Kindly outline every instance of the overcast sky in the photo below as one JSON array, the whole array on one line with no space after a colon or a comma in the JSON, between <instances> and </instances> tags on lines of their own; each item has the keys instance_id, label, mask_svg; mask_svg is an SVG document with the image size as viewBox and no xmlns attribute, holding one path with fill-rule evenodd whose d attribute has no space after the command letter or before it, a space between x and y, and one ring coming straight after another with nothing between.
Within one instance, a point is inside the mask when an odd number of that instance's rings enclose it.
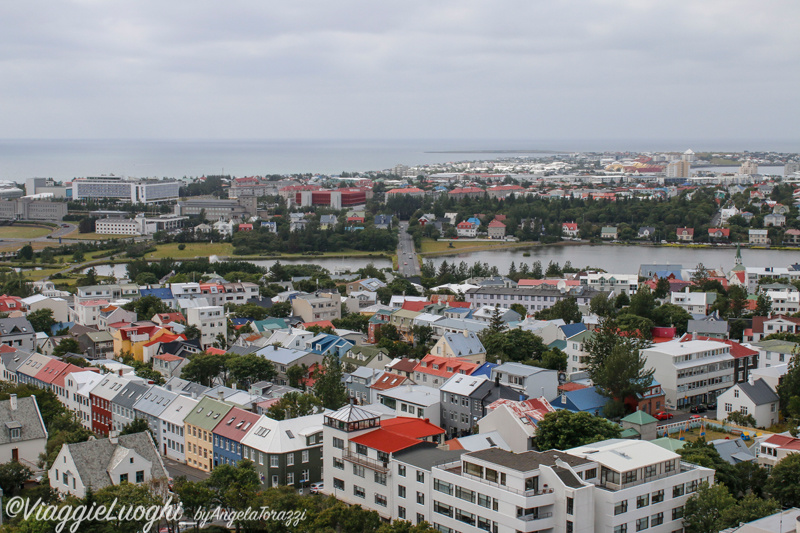
<instances>
[{"instance_id":1,"label":"overcast sky","mask_svg":"<svg viewBox=\"0 0 800 533\"><path fill-rule=\"evenodd\" d=\"M310 1L37 1L0 2L0 138L313 139L349 138L580 139L800 139L800 3L796 0L683 0L357 1L338 0Z\"/></svg>"}]
</instances>

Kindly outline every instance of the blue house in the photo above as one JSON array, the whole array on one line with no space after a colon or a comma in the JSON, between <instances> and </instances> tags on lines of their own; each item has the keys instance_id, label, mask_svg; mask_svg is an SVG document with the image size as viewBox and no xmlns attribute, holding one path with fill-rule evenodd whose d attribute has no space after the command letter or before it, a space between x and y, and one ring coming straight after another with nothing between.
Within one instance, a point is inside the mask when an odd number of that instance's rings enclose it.
<instances>
[{"instance_id":1,"label":"blue house","mask_svg":"<svg viewBox=\"0 0 800 533\"><path fill-rule=\"evenodd\" d=\"M499 365L495 364L497 363L486 362L477 368L472 372L471 376L483 376L491 380L492 369Z\"/></svg>"},{"instance_id":2,"label":"blue house","mask_svg":"<svg viewBox=\"0 0 800 533\"><path fill-rule=\"evenodd\" d=\"M307 349L313 353L319 354L324 356L330 353L334 353L340 358L346 354L354 345L354 343L343 338L335 335L325 333L321 333L306 342Z\"/></svg>"},{"instance_id":3,"label":"blue house","mask_svg":"<svg viewBox=\"0 0 800 533\"><path fill-rule=\"evenodd\" d=\"M256 422L260 419L259 415L234 406L219 422L213 431L213 444L214 466L225 464L236 465L243 457L243 450L241 441Z\"/></svg>"},{"instance_id":4,"label":"blue house","mask_svg":"<svg viewBox=\"0 0 800 533\"><path fill-rule=\"evenodd\" d=\"M574 412L587 412L595 415L602 416L604 407L609 400L598 393L594 387L564 392L549 403L557 410L565 409Z\"/></svg>"},{"instance_id":5,"label":"blue house","mask_svg":"<svg viewBox=\"0 0 800 533\"><path fill-rule=\"evenodd\" d=\"M560 326L559 327L563 335L564 339L568 339L575 335L579 334L587 329L585 323L577 322L579 323L568 324Z\"/></svg>"},{"instance_id":6,"label":"blue house","mask_svg":"<svg viewBox=\"0 0 800 533\"><path fill-rule=\"evenodd\" d=\"M154 296L159 299L163 301L168 306L175 309L175 299L173 294L170 288L142 288L139 290L141 298L148 296Z\"/></svg>"}]
</instances>

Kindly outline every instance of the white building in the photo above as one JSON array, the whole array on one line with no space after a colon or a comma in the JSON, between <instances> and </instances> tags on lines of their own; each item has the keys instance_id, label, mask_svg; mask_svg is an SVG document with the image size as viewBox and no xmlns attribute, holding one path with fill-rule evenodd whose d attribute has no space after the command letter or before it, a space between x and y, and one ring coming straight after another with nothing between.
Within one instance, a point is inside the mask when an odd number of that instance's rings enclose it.
<instances>
[{"instance_id":1,"label":"white building","mask_svg":"<svg viewBox=\"0 0 800 533\"><path fill-rule=\"evenodd\" d=\"M696 315L707 315L710 308L716 300L717 293L713 292L690 292L688 287L682 292L672 292L670 295L670 303L678 306L686 310L689 314Z\"/></svg>"},{"instance_id":2,"label":"white building","mask_svg":"<svg viewBox=\"0 0 800 533\"><path fill-rule=\"evenodd\" d=\"M65 377L65 386L67 398L66 407L75 413L81 424L87 429L92 430L92 422L91 403L89 393L104 377L101 373L87 370L86 371L72 372Z\"/></svg>"},{"instance_id":3,"label":"white building","mask_svg":"<svg viewBox=\"0 0 800 533\"><path fill-rule=\"evenodd\" d=\"M196 398L184 395L180 395L174 399L164 411L158 416L162 430L162 450L165 446L164 456L182 463L186 464L185 449L184 424L183 420L194 408L198 402Z\"/></svg>"},{"instance_id":4,"label":"white building","mask_svg":"<svg viewBox=\"0 0 800 533\"><path fill-rule=\"evenodd\" d=\"M76 201L104 198L116 198L133 203L157 203L178 199L181 183L177 181L133 180L128 180L118 176L93 177L79 178L72 181L72 199Z\"/></svg>"},{"instance_id":5,"label":"white building","mask_svg":"<svg viewBox=\"0 0 800 533\"><path fill-rule=\"evenodd\" d=\"M753 294L757 292L759 279L768 278L773 279L784 278L790 281L800 280L800 270L796 270L784 267L745 267L747 289L749 293Z\"/></svg>"},{"instance_id":6,"label":"white building","mask_svg":"<svg viewBox=\"0 0 800 533\"><path fill-rule=\"evenodd\" d=\"M20 398L15 394L11 394L8 400L0 402L0 422L4 427L0 428L0 463L4 464L13 461L17 461L35 471L39 470L37 466L40 454L44 454L48 433L41 416L37 401L35 396Z\"/></svg>"},{"instance_id":7,"label":"white building","mask_svg":"<svg viewBox=\"0 0 800 533\"><path fill-rule=\"evenodd\" d=\"M638 275L634 274L630 275L622 274L594 273L590 273L580 277L580 284L587 285L597 290L606 292L613 291L615 295L623 292L630 296L636 293L638 289Z\"/></svg>"},{"instance_id":8,"label":"white building","mask_svg":"<svg viewBox=\"0 0 800 533\"><path fill-rule=\"evenodd\" d=\"M440 425L441 413L440 393L438 389L422 385L404 385L385 390L377 391L377 402L395 410L397 416L406 417L414 417L428 420L433 424Z\"/></svg>"},{"instance_id":9,"label":"white building","mask_svg":"<svg viewBox=\"0 0 800 533\"><path fill-rule=\"evenodd\" d=\"M186 309L186 317L188 324L193 325L199 328L201 332L200 343L203 350L213 346L219 334L227 340L227 323L223 306L202 306L200 307L190 307Z\"/></svg>"},{"instance_id":10,"label":"white building","mask_svg":"<svg viewBox=\"0 0 800 533\"><path fill-rule=\"evenodd\" d=\"M779 418L779 397L771 387L762 379L756 379L751 383L745 382L736 384L718 396L717 401L717 419L723 421L733 412L739 412L745 415L752 415L756 422L756 427L767 428L777 423Z\"/></svg>"},{"instance_id":11,"label":"white building","mask_svg":"<svg viewBox=\"0 0 800 533\"><path fill-rule=\"evenodd\" d=\"M66 300L60 297L48 297L42 294L35 294L22 300L29 312L30 313L44 308L51 309L55 322L65 322L69 321L69 306Z\"/></svg>"},{"instance_id":12,"label":"white building","mask_svg":"<svg viewBox=\"0 0 800 533\"><path fill-rule=\"evenodd\" d=\"M665 404L671 408L683 408L692 405L711 402L721 393L733 384L734 376L734 359L730 352L730 346L721 342L696 340L688 341L675 340L656 344L642 351L647 367L654 369L654 379L660 383L665 394Z\"/></svg>"},{"instance_id":13,"label":"white building","mask_svg":"<svg viewBox=\"0 0 800 533\"><path fill-rule=\"evenodd\" d=\"M519 363L511 363L504 363L493 368L491 372L491 380L499 380L500 384L508 386L530 397L538 397L553 398L557 397L558 377L558 371L545 369Z\"/></svg>"}]
</instances>

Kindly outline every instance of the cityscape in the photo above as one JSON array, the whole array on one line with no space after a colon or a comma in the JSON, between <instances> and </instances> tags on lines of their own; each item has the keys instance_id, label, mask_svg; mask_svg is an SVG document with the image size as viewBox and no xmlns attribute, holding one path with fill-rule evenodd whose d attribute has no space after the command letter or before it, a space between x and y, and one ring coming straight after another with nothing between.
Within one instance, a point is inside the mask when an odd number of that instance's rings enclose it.
<instances>
[{"instance_id":1,"label":"cityscape","mask_svg":"<svg viewBox=\"0 0 800 533\"><path fill-rule=\"evenodd\" d=\"M0 425L0 533L346 533L800 533L800 117L792 88L800 83L800 6L776 0L682 4L648 0L571 3L455 2L257 4L194 2L190 7L146 1L133 4L81 2L0 6L3 113L0 122Z\"/></svg>"}]
</instances>

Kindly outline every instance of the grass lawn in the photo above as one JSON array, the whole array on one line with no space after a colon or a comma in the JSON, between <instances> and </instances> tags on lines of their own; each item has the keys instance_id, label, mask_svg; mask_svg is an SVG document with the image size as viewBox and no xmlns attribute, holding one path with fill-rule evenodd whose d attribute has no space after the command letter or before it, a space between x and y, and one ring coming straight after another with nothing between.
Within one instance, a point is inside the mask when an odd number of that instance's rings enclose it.
<instances>
[{"instance_id":1,"label":"grass lawn","mask_svg":"<svg viewBox=\"0 0 800 533\"><path fill-rule=\"evenodd\" d=\"M0 228L0 238L30 239L42 237L49 234L54 230L41 227L17 226L5 226Z\"/></svg>"},{"instance_id":2,"label":"grass lawn","mask_svg":"<svg viewBox=\"0 0 800 533\"><path fill-rule=\"evenodd\" d=\"M62 269L43 269L41 270L24 270L23 273L27 279L28 278L34 281L39 280L56 273Z\"/></svg>"},{"instance_id":3,"label":"grass lawn","mask_svg":"<svg viewBox=\"0 0 800 533\"><path fill-rule=\"evenodd\" d=\"M495 241L490 240L482 241L436 241L429 239L423 239L421 249L421 253L426 254L433 254L450 253L472 251L494 248L502 248L531 247L536 245L534 243L526 242L517 242Z\"/></svg>"},{"instance_id":4,"label":"grass lawn","mask_svg":"<svg viewBox=\"0 0 800 533\"><path fill-rule=\"evenodd\" d=\"M212 255L228 256L232 254L233 248L232 244L228 243L187 243L184 250L178 250L179 243L157 244L157 251L146 254L145 258L149 260L166 258L179 259L188 259L198 257L209 257Z\"/></svg>"},{"instance_id":5,"label":"grass lawn","mask_svg":"<svg viewBox=\"0 0 800 533\"><path fill-rule=\"evenodd\" d=\"M62 239L85 240L99 240L122 239L130 239L136 237L132 235L111 235L91 233L80 233L76 230L62 237Z\"/></svg>"}]
</instances>

